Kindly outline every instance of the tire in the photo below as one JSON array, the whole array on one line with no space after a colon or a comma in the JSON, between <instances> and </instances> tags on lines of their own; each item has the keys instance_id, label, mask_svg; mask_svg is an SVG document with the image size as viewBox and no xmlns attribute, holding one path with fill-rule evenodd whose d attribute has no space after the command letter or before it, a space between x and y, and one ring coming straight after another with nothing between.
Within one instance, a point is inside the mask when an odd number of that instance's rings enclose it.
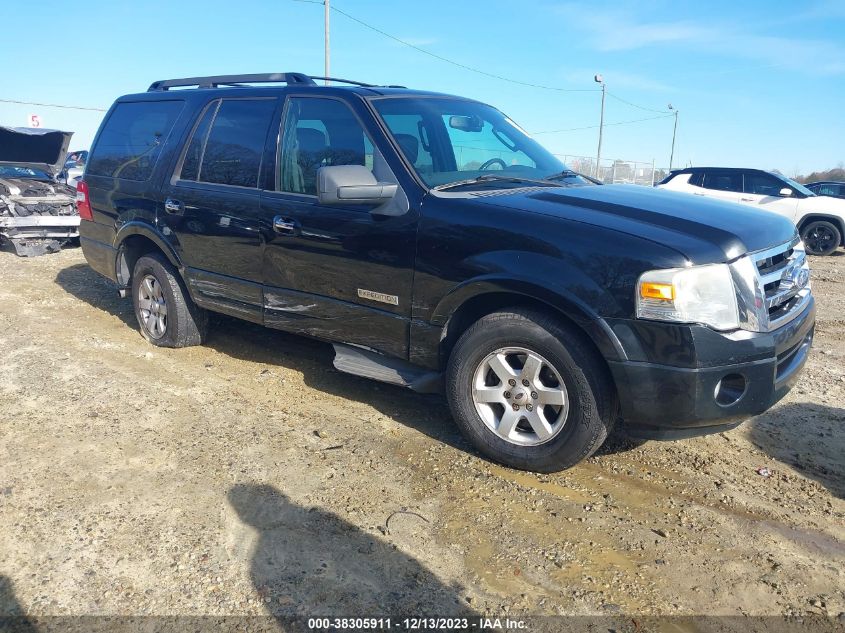
<instances>
[{"instance_id":1,"label":"tire","mask_svg":"<svg viewBox=\"0 0 845 633\"><path fill-rule=\"evenodd\" d=\"M132 280L132 296L135 313L141 333L147 341L156 346L178 348L202 344L206 337L208 329L208 313L196 305L189 296L176 270L164 256L158 253L150 253L139 258L135 264Z\"/></svg>"},{"instance_id":2,"label":"tire","mask_svg":"<svg viewBox=\"0 0 845 633\"><path fill-rule=\"evenodd\" d=\"M600 358L581 334L548 315L532 309L515 308L487 315L470 327L459 339L450 356L447 369L447 397L454 419L464 435L481 453L495 461L514 468L542 472L556 472L570 467L593 454L609 435L616 418L616 398L610 377ZM503 386L502 374L515 371L513 390L497 393ZM532 376L538 361L541 369L525 388L522 382ZM513 427L513 417L526 416ZM526 368L529 355L533 358L531 368ZM538 414L547 424L537 422ZM543 427L543 434L534 430Z\"/></svg>"},{"instance_id":3,"label":"tire","mask_svg":"<svg viewBox=\"0 0 845 633\"><path fill-rule=\"evenodd\" d=\"M822 220L818 220L810 222L801 229L801 237L804 243L807 253L814 255L824 256L832 254L838 247L842 240L842 235L838 227L831 222Z\"/></svg>"}]
</instances>

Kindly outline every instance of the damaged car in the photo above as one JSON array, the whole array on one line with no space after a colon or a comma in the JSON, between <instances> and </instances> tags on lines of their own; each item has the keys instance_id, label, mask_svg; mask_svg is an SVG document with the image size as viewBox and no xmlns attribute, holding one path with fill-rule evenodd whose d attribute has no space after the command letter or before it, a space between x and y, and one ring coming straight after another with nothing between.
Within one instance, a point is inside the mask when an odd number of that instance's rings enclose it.
<instances>
[{"instance_id":1,"label":"damaged car","mask_svg":"<svg viewBox=\"0 0 845 633\"><path fill-rule=\"evenodd\" d=\"M72 132L34 128L13 128L0 126L0 242L10 241L19 256L34 256L57 251L70 239L78 238L80 221L76 206L76 192L74 188L59 182L56 177L63 167Z\"/></svg>"}]
</instances>

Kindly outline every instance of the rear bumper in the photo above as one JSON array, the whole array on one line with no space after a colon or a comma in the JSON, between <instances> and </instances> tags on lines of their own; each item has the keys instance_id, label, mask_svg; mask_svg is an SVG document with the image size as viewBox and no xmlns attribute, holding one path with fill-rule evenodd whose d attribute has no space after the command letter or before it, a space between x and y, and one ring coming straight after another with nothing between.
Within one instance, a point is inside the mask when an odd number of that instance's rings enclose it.
<instances>
[{"instance_id":1,"label":"rear bumper","mask_svg":"<svg viewBox=\"0 0 845 633\"><path fill-rule=\"evenodd\" d=\"M115 266L117 250L109 244L81 236L80 243L84 257L92 269L111 280L116 282L116 270Z\"/></svg>"},{"instance_id":2,"label":"rear bumper","mask_svg":"<svg viewBox=\"0 0 845 633\"><path fill-rule=\"evenodd\" d=\"M720 338L713 343L725 360L721 363L705 350L696 350L695 357L707 357L712 361L703 367L681 367L649 362L625 361L608 361L617 387L626 428L630 435L648 439L676 439L726 430L735 426L748 417L764 412L784 396L795 382L809 354L812 342L815 322L815 305L812 299L800 316L774 332L748 334L740 341L734 341L732 336L712 332L706 337L691 336L688 340L701 342L711 339L713 334Z\"/></svg>"}]
</instances>

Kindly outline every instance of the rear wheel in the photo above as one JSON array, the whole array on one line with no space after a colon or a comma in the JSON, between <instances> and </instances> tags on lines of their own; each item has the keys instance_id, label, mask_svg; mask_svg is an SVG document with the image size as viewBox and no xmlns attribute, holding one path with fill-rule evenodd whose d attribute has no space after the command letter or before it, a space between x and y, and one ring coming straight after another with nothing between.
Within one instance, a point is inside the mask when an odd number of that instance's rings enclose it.
<instances>
[{"instance_id":1,"label":"rear wheel","mask_svg":"<svg viewBox=\"0 0 845 633\"><path fill-rule=\"evenodd\" d=\"M457 343L449 359L447 395L453 415L462 432L483 454L510 467L543 472L559 471L572 466L595 452L608 436L614 420L615 404L612 386L601 361L579 333L541 312L518 308L485 316L466 331Z\"/></svg>"},{"instance_id":2,"label":"rear wheel","mask_svg":"<svg viewBox=\"0 0 845 633\"><path fill-rule=\"evenodd\" d=\"M837 249L841 242L842 236L837 226L831 222L822 220L810 221L801 231L801 236L807 252L813 255L829 255Z\"/></svg>"},{"instance_id":3,"label":"rear wheel","mask_svg":"<svg viewBox=\"0 0 845 633\"><path fill-rule=\"evenodd\" d=\"M158 346L176 348L202 344L208 330L208 316L206 311L200 308L192 301L176 271L170 263L161 254L153 253L139 258L135 265L132 280L132 290L133 304L142 335L151 343Z\"/></svg>"}]
</instances>

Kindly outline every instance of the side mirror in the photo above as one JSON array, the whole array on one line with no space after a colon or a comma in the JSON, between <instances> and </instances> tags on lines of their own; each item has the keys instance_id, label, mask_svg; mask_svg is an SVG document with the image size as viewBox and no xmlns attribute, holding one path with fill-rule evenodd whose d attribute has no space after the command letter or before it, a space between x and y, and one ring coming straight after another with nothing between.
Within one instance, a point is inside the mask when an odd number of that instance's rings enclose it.
<instances>
[{"instance_id":1,"label":"side mirror","mask_svg":"<svg viewBox=\"0 0 845 633\"><path fill-rule=\"evenodd\" d=\"M398 185L386 182L377 182L371 171L362 165L344 165L324 167L319 168L317 174L317 194L319 203L328 205L345 204L380 205L392 199L397 193Z\"/></svg>"},{"instance_id":2,"label":"side mirror","mask_svg":"<svg viewBox=\"0 0 845 633\"><path fill-rule=\"evenodd\" d=\"M784 187L779 191L779 195L782 197L789 197L793 195L793 191L792 189L788 187Z\"/></svg>"}]
</instances>

